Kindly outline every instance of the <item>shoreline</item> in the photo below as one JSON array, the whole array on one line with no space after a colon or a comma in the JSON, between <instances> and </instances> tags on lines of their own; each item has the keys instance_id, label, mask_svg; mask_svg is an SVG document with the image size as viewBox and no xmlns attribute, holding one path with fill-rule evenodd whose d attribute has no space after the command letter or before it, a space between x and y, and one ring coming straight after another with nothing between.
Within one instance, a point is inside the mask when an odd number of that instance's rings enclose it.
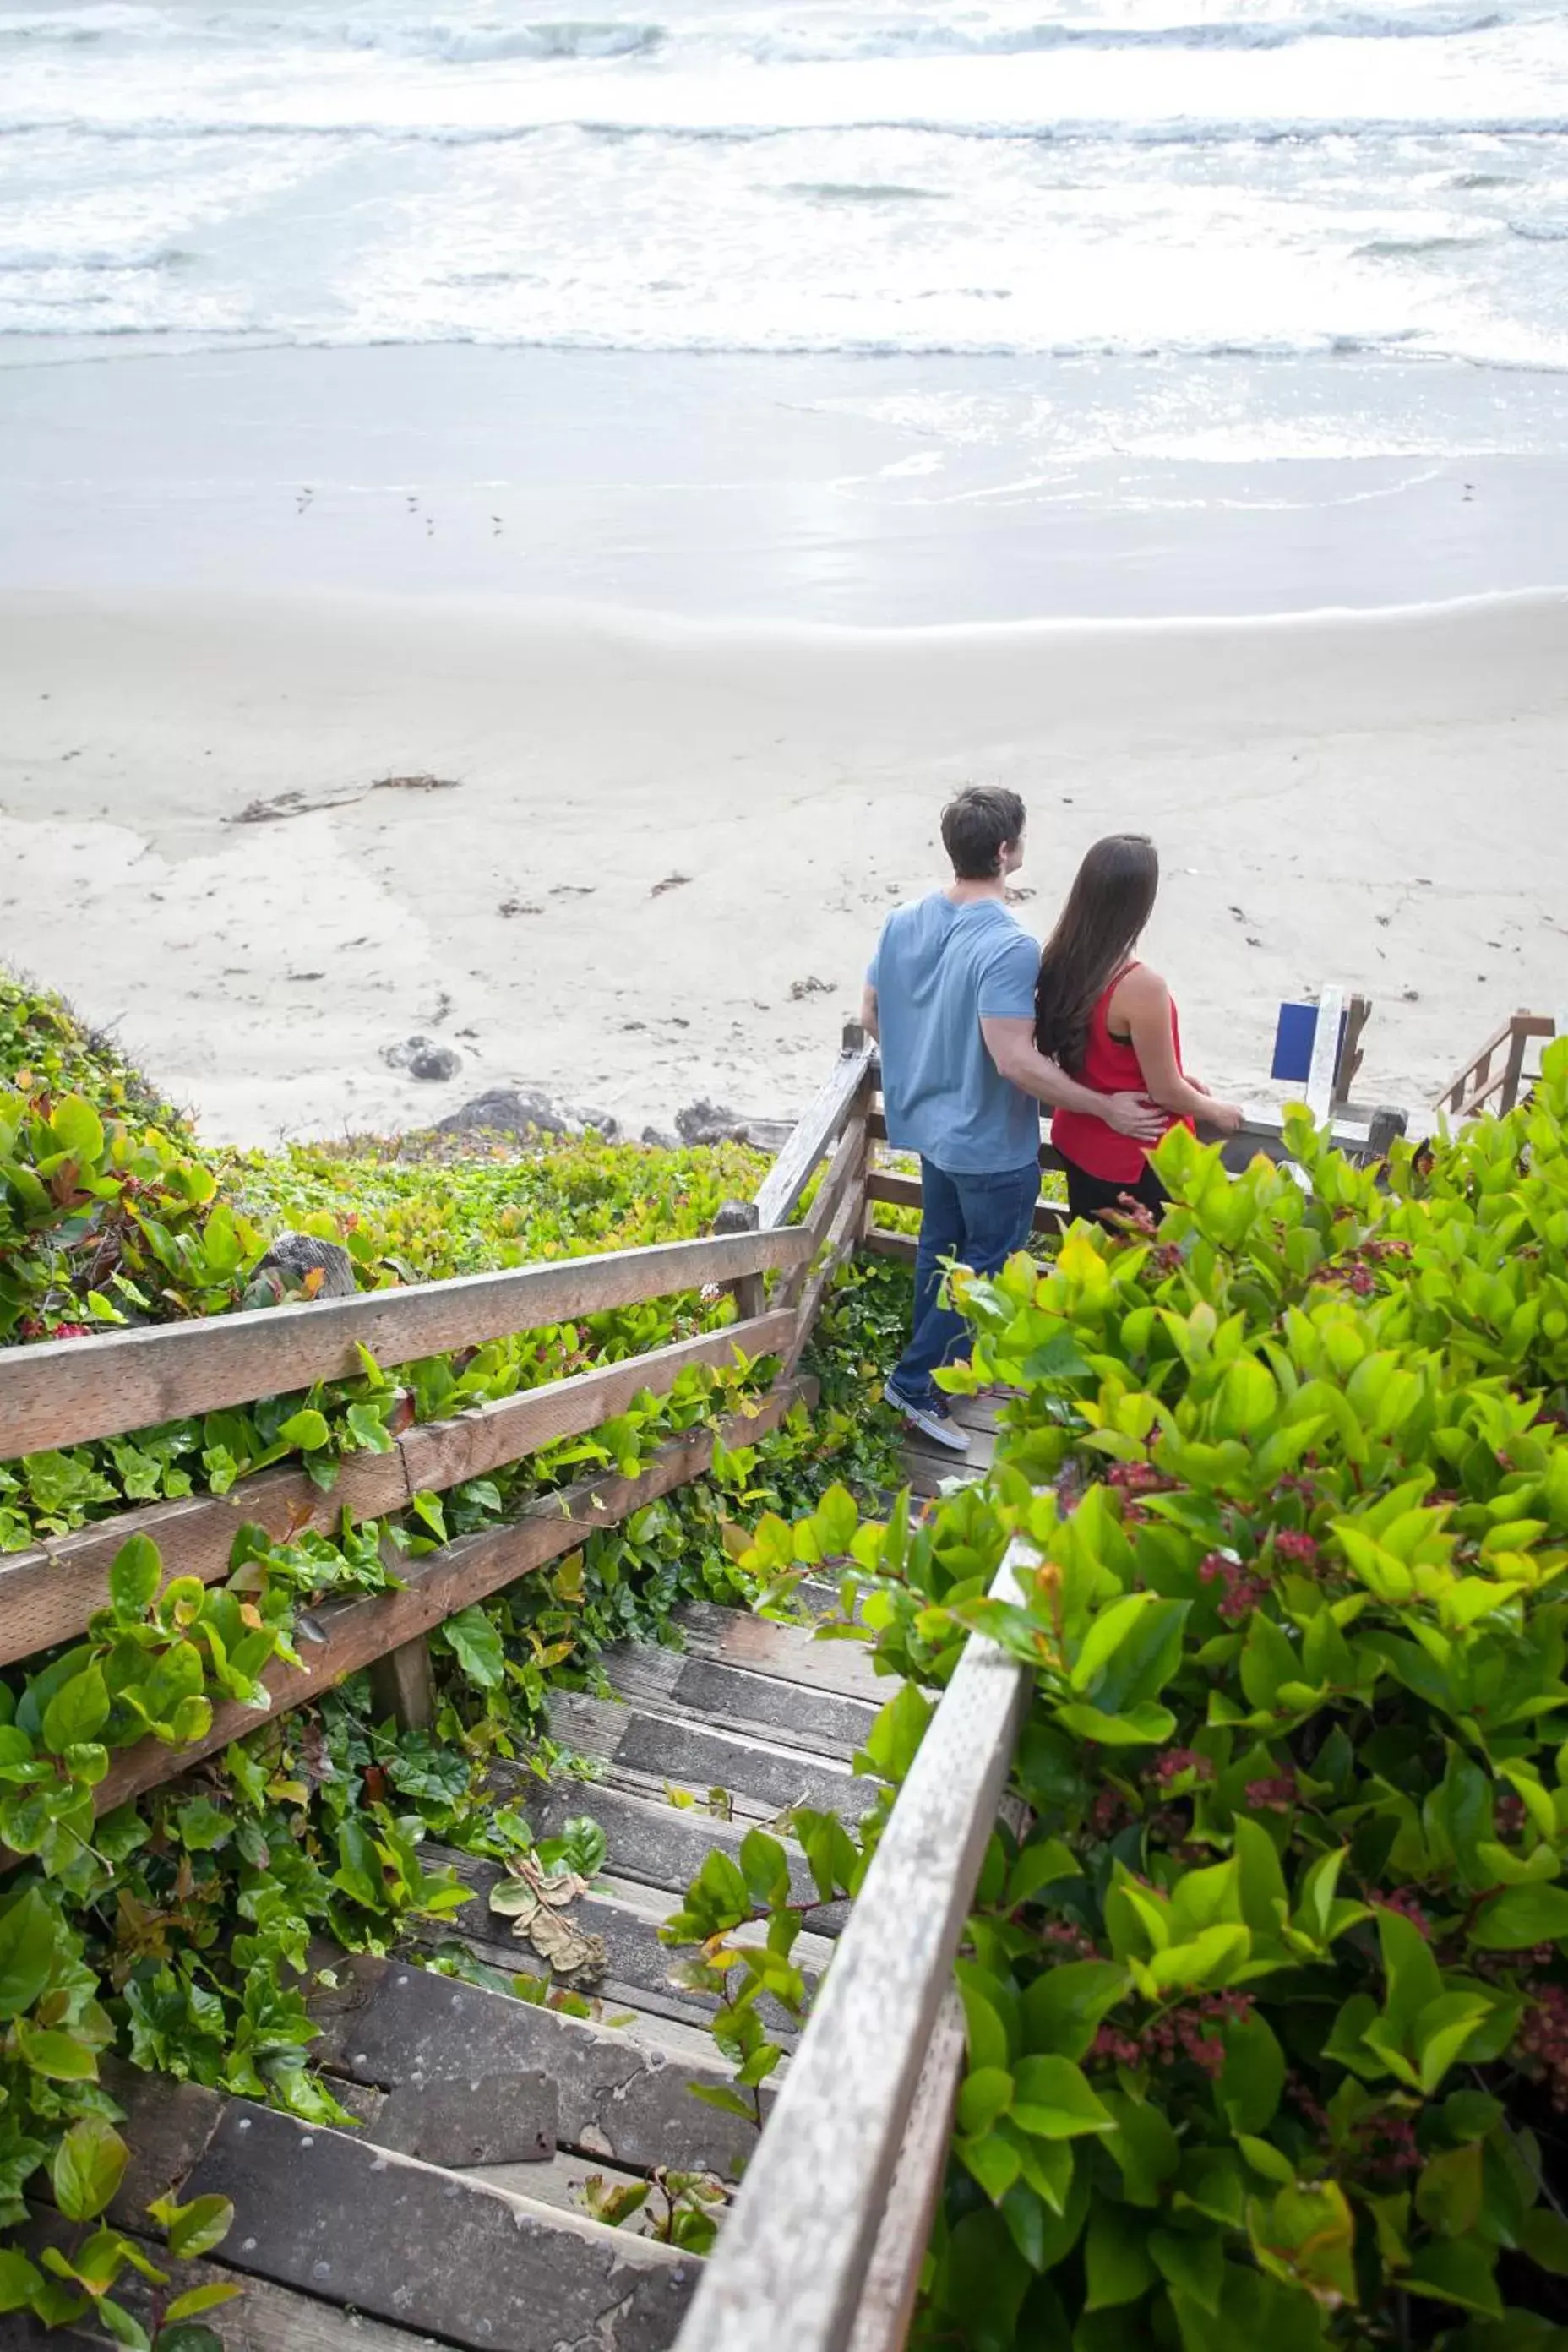
<instances>
[{"instance_id":1,"label":"shoreline","mask_svg":"<svg viewBox=\"0 0 1568 2352\"><path fill-rule=\"evenodd\" d=\"M1042 933L1088 841L1119 827L1154 835L1166 877L1148 947L1176 991L1194 1067L1215 1087L1262 1103L1277 1004L1330 982L1373 997L1360 1096L1420 1106L1514 1006L1561 999L1568 850L1560 814L1568 679L1568 594L1527 594L1371 614L984 625L876 630L646 617L488 597L99 594L0 592L0 953L116 1034L218 1141L426 1126L490 1087L521 1085L616 1115L632 1135L701 1096L752 1117L798 1112L833 1056L885 908L942 878L934 835L942 800L972 777L1014 783L1032 808L1022 919ZM416 1034L459 1054L458 1076L425 1084L382 1057ZM428 774L449 791L385 790L378 780ZM247 807L298 793L270 822L239 822Z\"/></svg>"}]
</instances>

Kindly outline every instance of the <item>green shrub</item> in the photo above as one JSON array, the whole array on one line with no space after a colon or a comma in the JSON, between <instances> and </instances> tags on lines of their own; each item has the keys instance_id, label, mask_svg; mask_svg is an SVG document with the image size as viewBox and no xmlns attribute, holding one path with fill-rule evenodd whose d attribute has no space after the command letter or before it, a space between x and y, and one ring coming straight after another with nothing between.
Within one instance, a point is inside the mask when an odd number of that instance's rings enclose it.
<instances>
[{"instance_id":1,"label":"green shrub","mask_svg":"<svg viewBox=\"0 0 1568 2352\"><path fill-rule=\"evenodd\" d=\"M1312 1192L1261 1161L1237 1181L1179 1130L1159 1154L1173 1203L1157 1230L1068 1235L1056 1262L965 1285L978 1344L967 1384L1012 1384L994 1473L920 1523L836 1530L861 1566L864 1614L887 1666L940 1685L975 1627L1031 1665L1036 1691L1013 1774L1030 1826L993 1838L958 1971L970 2036L948 2185L929 2258L915 2345L1176 2352L1435 2341L1477 2352L1563 2341L1568 2039L1568 1045L1557 1045L1533 1104L1419 1152L1398 1147L1383 1190L1299 1122L1289 1136ZM824 1554L822 1513L797 1531L763 1522L753 1564L784 1580ZM1026 1545L1016 1599L985 1597L1011 1538ZM694 1889L693 1920L722 1933L724 1907ZM731 1906L768 1913L761 1886Z\"/></svg>"}]
</instances>

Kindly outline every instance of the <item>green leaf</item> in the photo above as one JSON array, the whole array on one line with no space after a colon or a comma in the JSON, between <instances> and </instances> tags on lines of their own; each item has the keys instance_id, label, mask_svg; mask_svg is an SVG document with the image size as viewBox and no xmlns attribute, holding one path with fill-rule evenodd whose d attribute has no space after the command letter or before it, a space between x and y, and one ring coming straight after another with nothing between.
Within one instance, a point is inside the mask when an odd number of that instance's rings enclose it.
<instances>
[{"instance_id":1,"label":"green leaf","mask_svg":"<svg viewBox=\"0 0 1568 2352\"><path fill-rule=\"evenodd\" d=\"M993 2131L973 2137L959 2135L954 2143L956 2153L994 2204L999 2204L1019 2178L1022 2168L1020 2156L1011 2143Z\"/></svg>"},{"instance_id":2,"label":"green leaf","mask_svg":"<svg viewBox=\"0 0 1568 2352\"><path fill-rule=\"evenodd\" d=\"M1484 2185L1484 2150L1479 2141L1429 2158L1420 2175L1414 2196L1416 2212L1428 2226L1444 2237L1464 2236L1474 2227L1481 2213Z\"/></svg>"},{"instance_id":3,"label":"green leaf","mask_svg":"<svg viewBox=\"0 0 1568 2352\"><path fill-rule=\"evenodd\" d=\"M342 1822L338 1833L339 1867L331 1883L364 1907L377 1912L387 1908L388 1895L379 1856L370 1832L361 1822L352 1817Z\"/></svg>"},{"instance_id":4,"label":"green leaf","mask_svg":"<svg viewBox=\"0 0 1568 2352\"><path fill-rule=\"evenodd\" d=\"M961 2087L955 2109L959 2131L976 2137L989 2131L993 2124L1012 2107L1014 2094L1013 2078L1004 2068L986 2066L968 2074Z\"/></svg>"},{"instance_id":5,"label":"green leaf","mask_svg":"<svg viewBox=\"0 0 1568 2352\"><path fill-rule=\"evenodd\" d=\"M67 2032L56 2029L40 2030L31 2027L25 2019L18 2019L15 2029L22 2058L35 2073L57 2081L92 2081L97 2079L97 2059L93 2048Z\"/></svg>"},{"instance_id":6,"label":"green leaf","mask_svg":"<svg viewBox=\"0 0 1568 2352\"><path fill-rule=\"evenodd\" d=\"M44 2285L42 2274L26 2255L15 2248L4 2247L0 2249L0 2315L26 2308L36 2292Z\"/></svg>"},{"instance_id":7,"label":"green leaf","mask_svg":"<svg viewBox=\"0 0 1568 2352\"><path fill-rule=\"evenodd\" d=\"M1025 2048L1033 2053L1057 2054L1077 2061L1089 2051L1101 2019L1129 1990L1129 1970L1114 1961L1067 1961L1044 1971L1025 1991L1020 2007Z\"/></svg>"},{"instance_id":8,"label":"green leaf","mask_svg":"<svg viewBox=\"0 0 1568 2352\"><path fill-rule=\"evenodd\" d=\"M1218 2233L1192 2234L1156 2228L1149 2233L1149 2251L1167 2283L1187 2294L1206 2314L1218 2316L1225 2264L1222 2243Z\"/></svg>"},{"instance_id":9,"label":"green leaf","mask_svg":"<svg viewBox=\"0 0 1568 2352\"><path fill-rule=\"evenodd\" d=\"M232 1833L234 1825L230 1817L205 1798L196 1798L178 1807L174 1815L180 1840L190 1852L216 1851L224 1844Z\"/></svg>"},{"instance_id":10,"label":"green leaf","mask_svg":"<svg viewBox=\"0 0 1568 2352\"><path fill-rule=\"evenodd\" d=\"M1159 1746L1168 1739L1175 1728L1176 1718L1166 1706L1146 1702L1122 1714L1101 1713L1096 1706L1079 1704L1058 1707L1055 1718L1059 1725L1083 1739L1113 1746Z\"/></svg>"},{"instance_id":11,"label":"green leaf","mask_svg":"<svg viewBox=\"0 0 1568 2352\"><path fill-rule=\"evenodd\" d=\"M1400 2284L1411 2293L1453 2304L1489 2318L1501 2318L1503 2307L1493 2275L1497 2250L1484 2247L1474 2236L1467 2240L1433 2240L1417 2251L1408 2270L1401 2274Z\"/></svg>"},{"instance_id":12,"label":"green leaf","mask_svg":"<svg viewBox=\"0 0 1568 2352\"><path fill-rule=\"evenodd\" d=\"M193 2260L206 2253L222 2242L232 2226L235 2209L230 2200L211 2193L178 2206L163 2200L153 2211L165 2227L171 2252L180 2260Z\"/></svg>"},{"instance_id":13,"label":"green leaf","mask_svg":"<svg viewBox=\"0 0 1568 2352\"><path fill-rule=\"evenodd\" d=\"M170 2305L165 2315L165 2325L193 2318L236 2298L246 2290L237 2283L215 2282L191 2290L177 2297ZM160 2352L164 2341L161 2335L159 2341Z\"/></svg>"},{"instance_id":14,"label":"green leaf","mask_svg":"<svg viewBox=\"0 0 1568 2352\"><path fill-rule=\"evenodd\" d=\"M129 2148L112 2126L100 2116L89 2116L71 2126L63 2137L52 2160L51 2174L57 2205L66 2219L79 2222L92 2220L109 2205L116 2191L129 2158Z\"/></svg>"},{"instance_id":15,"label":"green leaf","mask_svg":"<svg viewBox=\"0 0 1568 2352\"><path fill-rule=\"evenodd\" d=\"M497 1688L505 1679L505 1653L500 1633L482 1606L475 1602L445 1621L441 1632L468 1679L481 1688Z\"/></svg>"},{"instance_id":16,"label":"green leaf","mask_svg":"<svg viewBox=\"0 0 1568 2352\"><path fill-rule=\"evenodd\" d=\"M934 1706L910 1681L902 1685L895 1697L883 1706L867 1737L864 1752L877 1776L896 1787L902 1784L918 1750Z\"/></svg>"},{"instance_id":17,"label":"green leaf","mask_svg":"<svg viewBox=\"0 0 1568 2352\"><path fill-rule=\"evenodd\" d=\"M1270 2142L1249 2134L1237 2133L1237 2145L1247 2164L1263 2178L1283 2186L1293 2185L1296 2170L1289 2158Z\"/></svg>"},{"instance_id":18,"label":"green leaf","mask_svg":"<svg viewBox=\"0 0 1568 2352\"><path fill-rule=\"evenodd\" d=\"M105 1138L101 1118L91 1103L81 1094L70 1094L55 1106L48 1123L57 1149L66 1151L80 1164L99 1161L104 1150Z\"/></svg>"},{"instance_id":19,"label":"green leaf","mask_svg":"<svg viewBox=\"0 0 1568 2352\"><path fill-rule=\"evenodd\" d=\"M1568 2221L1551 2208L1538 2205L1526 2212L1518 2229L1519 2242L1523 2252L1542 2268L1557 2276L1568 2276Z\"/></svg>"},{"instance_id":20,"label":"green leaf","mask_svg":"<svg viewBox=\"0 0 1568 2352\"><path fill-rule=\"evenodd\" d=\"M1376 1917L1387 1988L1384 2016L1401 2047L1411 2042L1418 2014L1443 1995L1443 1986L1435 1957L1419 1927L1399 1912L1379 1906Z\"/></svg>"},{"instance_id":21,"label":"green leaf","mask_svg":"<svg viewBox=\"0 0 1568 2352\"><path fill-rule=\"evenodd\" d=\"M155 1545L145 1534L132 1537L116 1554L110 1571L110 1593L112 1611L118 1619L132 1621L141 1619L157 1593L163 1573L161 1557Z\"/></svg>"},{"instance_id":22,"label":"green leaf","mask_svg":"<svg viewBox=\"0 0 1568 2352\"><path fill-rule=\"evenodd\" d=\"M47 1985L53 1970L58 1926L55 1915L37 1885L28 1886L0 1917L0 2020L15 2018L30 2009Z\"/></svg>"},{"instance_id":23,"label":"green leaf","mask_svg":"<svg viewBox=\"0 0 1568 2352\"><path fill-rule=\"evenodd\" d=\"M101 1668L96 1661L66 1683L49 1702L43 1714L42 1735L45 1747L58 1756L75 1745L93 1741L109 1718L110 1700Z\"/></svg>"},{"instance_id":24,"label":"green leaf","mask_svg":"<svg viewBox=\"0 0 1568 2352\"><path fill-rule=\"evenodd\" d=\"M1013 2119L1023 2131L1045 2139L1064 2139L1091 2133L1110 2133L1115 2129L1115 2119L1095 2095L1078 2065L1059 2055L1030 2055L1020 2060L1013 2071Z\"/></svg>"},{"instance_id":25,"label":"green leaf","mask_svg":"<svg viewBox=\"0 0 1568 2352\"><path fill-rule=\"evenodd\" d=\"M1469 1941L1483 1949L1519 1950L1568 1937L1568 1888L1549 1885L1527 1885L1509 1888L1485 1902L1469 1930Z\"/></svg>"},{"instance_id":26,"label":"green leaf","mask_svg":"<svg viewBox=\"0 0 1568 2352\"><path fill-rule=\"evenodd\" d=\"M1216 2086L1216 2098L1235 2132L1259 2135L1266 2131L1278 2108L1284 2084L1286 2069L1284 2053L1263 2015L1255 2011L1249 2019L1227 2024L1221 2034L1226 2047L1226 2063Z\"/></svg>"},{"instance_id":27,"label":"green leaf","mask_svg":"<svg viewBox=\"0 0 1568 2352\"><path fill-rule=\"evenodd\" d=\"M327 1420L318 1409L307 1407L296 1412L279 1426L277 1434L279 1442L304 1452L317 1452L329 1445L331 1433Z\"/></svg>"},{"instance_id":28,"label":"green leaf","mask_svg":"<svg viewBox=\"0 0 1568 2352\"><path fill-rule=\"evenodd\" d=\"M1091 2209L1085 2239L1084 2254L1087 2290L1084 2308L1089 2312L1118 2307L1138 2300L1154 2283L1157 2274L1148 2251L1147 2219L1129 2207L1097 2197Z\"/></svg>"},{"instance_id":29,"label":"green leaf","mask_svg":"<svg viewBox=\"0 0 1568 2352\"><path fill-rule=\"evenodd\" d=\"M1070 1848L1059 1838L1050 1837L1026 1844L1018 1854L1008 1875L1005 1896L1006 1908L1016 1908L1033 1898L1043 1888L1070 1877L1082 1876L1081 1865Z\"/></svg>"}]
</instances>

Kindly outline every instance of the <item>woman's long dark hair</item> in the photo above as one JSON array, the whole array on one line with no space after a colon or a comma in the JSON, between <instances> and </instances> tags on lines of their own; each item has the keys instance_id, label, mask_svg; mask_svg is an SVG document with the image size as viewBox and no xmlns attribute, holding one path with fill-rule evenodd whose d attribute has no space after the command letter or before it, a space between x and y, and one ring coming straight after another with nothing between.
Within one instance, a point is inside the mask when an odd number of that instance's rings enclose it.
<instances>
[{"instance_id":1,"label":"woman's long dark hair","mask_svg":"<svg viewBox=\"0 0 1568 2352\"><path fill-rule=\"evenodd\" d=\"M1054 932L1044 948L1036 994L1036 1042L1039 1051L1072 1075L1080 1070L1087 1052L1090 1014L1098 999L1127 961L1152 912L1159 885L1158 854L1149 836L1125 834L1109 836L1096 843L1085 856Z\"/></svg>"}]
</instances>

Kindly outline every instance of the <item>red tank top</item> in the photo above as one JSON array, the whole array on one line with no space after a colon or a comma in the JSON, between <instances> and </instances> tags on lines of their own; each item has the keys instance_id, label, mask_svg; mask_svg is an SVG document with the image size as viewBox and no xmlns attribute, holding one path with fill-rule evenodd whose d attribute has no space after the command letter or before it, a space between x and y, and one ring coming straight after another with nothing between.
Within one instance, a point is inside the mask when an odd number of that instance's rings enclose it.
<instances>
[{"instance_id":1,"label":"red tank top","mask_svg":"<svg viewBox=\"0 0 1568 2352\"><path fill-rule=\"evenodd\" d=\"M1052 1141L1058 1150L1087 1173L1108 1181L1135 1182L1142 1171L1150 1147L1118 1133L1103 1119L1078 1111L1058 1108L1052 1116ZM1072 1074L1084 1086L1100 1094L1142 1093L1144 1076L1131 1040L1114 1036L1108 1026L1109 1003L1120 981L1137 966L1131 962L1114 976L1092 1008L1082 1066ZM1179 1025L1173 1000L1171 1008L1172 1034L1178 1067L1182 1066ZM1171 1118L1166 1126L1194 1124Z\"/></svg>"}]
</instances>

